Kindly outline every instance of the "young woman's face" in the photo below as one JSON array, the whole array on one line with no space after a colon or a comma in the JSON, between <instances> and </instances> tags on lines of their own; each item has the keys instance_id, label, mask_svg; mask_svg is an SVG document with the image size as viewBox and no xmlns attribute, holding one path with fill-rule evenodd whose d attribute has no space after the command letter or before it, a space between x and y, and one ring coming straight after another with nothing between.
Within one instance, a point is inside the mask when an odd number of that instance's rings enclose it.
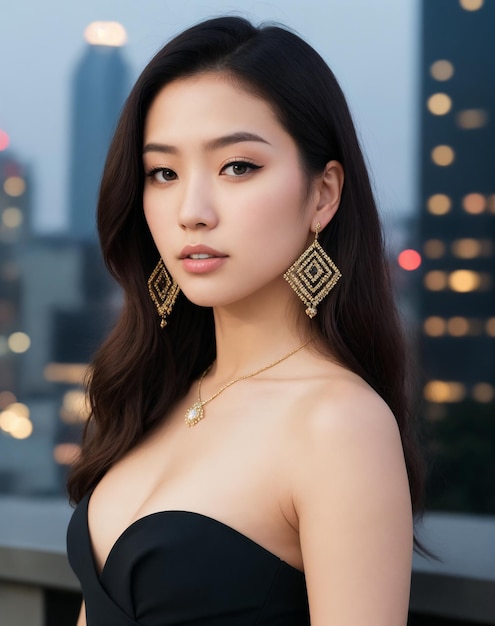
<instances>
[{"instance_id":1,"label":"young woman's face","mask_svg":"<svg viewBox=\"0 0 495 626\"><path fill-rule=\"evenodd\" d=\"M295 142L279 123L270 105L217 74L208 73L175 81L162 89L152 104L145 122L143 155L145 172L144 211L153 238L166 266L188 299L201 306L224 306L241 301L265 290L290 290L282 275L304 249L313 223L311 212L306 209L311 200Z\"/></svg>"}]
</instances>

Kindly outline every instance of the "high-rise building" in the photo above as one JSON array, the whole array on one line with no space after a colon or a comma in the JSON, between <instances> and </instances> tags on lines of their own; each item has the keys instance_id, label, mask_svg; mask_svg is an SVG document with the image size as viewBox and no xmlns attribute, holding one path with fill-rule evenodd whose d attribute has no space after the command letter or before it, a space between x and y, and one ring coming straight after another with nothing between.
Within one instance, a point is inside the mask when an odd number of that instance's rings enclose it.
<instances>
[{"instance_id":1,"label":"high-rise building","mask_svg":"<svg viewBox=\"0 0 495 626\"><path fill-rule=\"evenodd\" d=\"M95 216L99 184L109 143L128 89L128 75L127 66L122 54L122 47L126 41L126 32L120 24L109 22L96 22L89 25L85 32L85 38L88 45L74 75L72 93L72 132L70 152L69 208L70 214L69 226L71 238L89 241L96 239Z\"/></svg>"},{"instance_id":2,"label":"high-rise building","mask_svg":"<svg viewBox=\"0 0 495 626\"><path fill-rule=\"evenodd\" d=\"M26 169L11 153L8 134L0 129L0 490L21 493L46 493L64 490L64 468L73 461L79 450L80 432L87 413L82 383L86 365L118 313L120 307L119 292L103 266L96 237L95 214L98 187L110 139L126 94L127 72L120 48L125 42L125 30L117 23L92 23L85 32L88 47L75 73L73 85L73 130L70 151L70 228L63 236L36 236L31 232L29 211L31 187Z\"/></svg>"},{"instance_id":3,"label":"high-rise building","mask_svg":"<svg viewBox=\"0 0 495 626\"><path fill-rule=\"evenodd\" d=\"M74 76L74 107L73 141L71 148L70 197L70 225L69 238L73 243L72 248L77 260L78 271L71 282L77 287L78 302L60 302L54 310L51 359L60 363L87 363L108 329L109 319L115 318L116 288L103 264L96 236L95 217L98 189L108 148L127 90L128 75L126 63L122 55L122 47L126 42L126 32L121 24L114 22L92 22L85 31L85 38L88 46Z\"/></svg>"},{"instance_id":4,"label":"high-rise building","mask_svg":"<svg viewBox=\"0 0 495 626\"><path fill-rule=\"evenodd\" d=\"M5 132L0 131L0 135L4 140L4 150L0 144L0 393L18 394L19 385L19 360L30 345L30 338L25 332L24 322L21 312L21 284L20 257L22 245L29 233L30 217L30 187L27 169L7 147L7 136Z\"/></svg>"},{"instance_id":5,"label":"high-rise building","mask_svg":"<svg viewBox=\"0 0 495 626\"><path fill-rule=\"evenodd\" d=\"M420 313L422 326L421 348L425 375L424 396L437 458L432 490L437 507L485 511L495 511L495 497L482 494L483 488L475 496L477 476L473 464L487 464L484 473L493 465L495 426L495 152L495 41L492 30L495 23L495 3L488 0L422 0L422 19L420 191L422 211L419 229L423 255Z\"/></svg>"}]
</instances>

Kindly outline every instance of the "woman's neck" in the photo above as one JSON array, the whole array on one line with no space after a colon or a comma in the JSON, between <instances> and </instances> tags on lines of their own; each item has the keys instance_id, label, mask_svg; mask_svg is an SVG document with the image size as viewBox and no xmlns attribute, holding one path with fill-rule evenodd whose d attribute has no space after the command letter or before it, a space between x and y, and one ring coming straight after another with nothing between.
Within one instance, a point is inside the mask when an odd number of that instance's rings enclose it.
<instances>
[{"instance_id":1,"label":"woman's neck","mask_svg":"<svg viewBox=\"0 0 495 626\"><path fill-rule=\"evenodd\" d=\"M255 298L228 306L215 308L214 313L217 354L217 358L210 375L217 380L232 379L263 367L280 358L300 345L308 341L311 337L308 327L302 324L298 310L291 298L280 298L274 297L261 301Z\"/></svg>"}]
</instances>

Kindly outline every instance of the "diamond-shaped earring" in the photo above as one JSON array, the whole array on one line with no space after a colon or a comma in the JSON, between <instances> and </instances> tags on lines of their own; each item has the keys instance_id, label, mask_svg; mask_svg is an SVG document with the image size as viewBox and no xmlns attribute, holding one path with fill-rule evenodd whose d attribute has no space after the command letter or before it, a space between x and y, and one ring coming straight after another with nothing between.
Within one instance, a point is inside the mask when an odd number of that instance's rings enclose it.
<instances>
[{"instance_id":1,"label":"diamond-shaped earring","mask_svg":"<svg viewBox=\"0 0 495 626\"><path fill-rule=\"evenodd\" d=\"M160 327L163 328L167 325L167 317L170 313L179 293L179 286L168 272L161 258L150 276L147 283L151 298L156 307L161 318Z\"/></svg>"},{"instance_id":2,"label":"diamond-shaped earring","mask_svg":"<svg viewBox=\"0 0 495 626\"><path fill-rule=\"evenodd\" d=\"M325 298L341 277L341 273L332 260L317 241L319 232L321 227L319 222L316 226L315 237L313 242L284 274L284 278L306 306L306 313L311 319L317 315L317 305Z\"/></svg>"}]
</instances>

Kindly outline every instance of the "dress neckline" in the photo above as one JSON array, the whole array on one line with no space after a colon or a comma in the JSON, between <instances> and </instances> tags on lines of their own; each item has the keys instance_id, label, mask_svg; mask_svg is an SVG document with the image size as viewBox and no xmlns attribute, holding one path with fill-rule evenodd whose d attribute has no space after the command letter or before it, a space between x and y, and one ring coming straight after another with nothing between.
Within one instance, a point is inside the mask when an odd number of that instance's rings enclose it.
<instances>
[{"instance_id":1,"label":"dress neckline","mask_svg":"<svg viewBox=\"0 0 495 626\"><path fill-rule=\"evenodd\" d=\"M96 560L94 553L89 524L89 517L88 512L92 490L84 496L79 505L84 507L84 515L86 522L86 532L89 545L91 549L91 556L96 576L101 580L104 575L107 566L113 555L130 534L140 527L158 520L162 517L169 516L191 516L196 517L199 521L203 520L213 524L236 536L241 540L248 543L271 559L274 559L303 577L304 577L304 572L290 564L257 542L238 530L227 524L210 516L195 511L175 509L158 511L143 516L137 519L124 529L114 542L99 573Z\"/></svg>"}]
</instances>

